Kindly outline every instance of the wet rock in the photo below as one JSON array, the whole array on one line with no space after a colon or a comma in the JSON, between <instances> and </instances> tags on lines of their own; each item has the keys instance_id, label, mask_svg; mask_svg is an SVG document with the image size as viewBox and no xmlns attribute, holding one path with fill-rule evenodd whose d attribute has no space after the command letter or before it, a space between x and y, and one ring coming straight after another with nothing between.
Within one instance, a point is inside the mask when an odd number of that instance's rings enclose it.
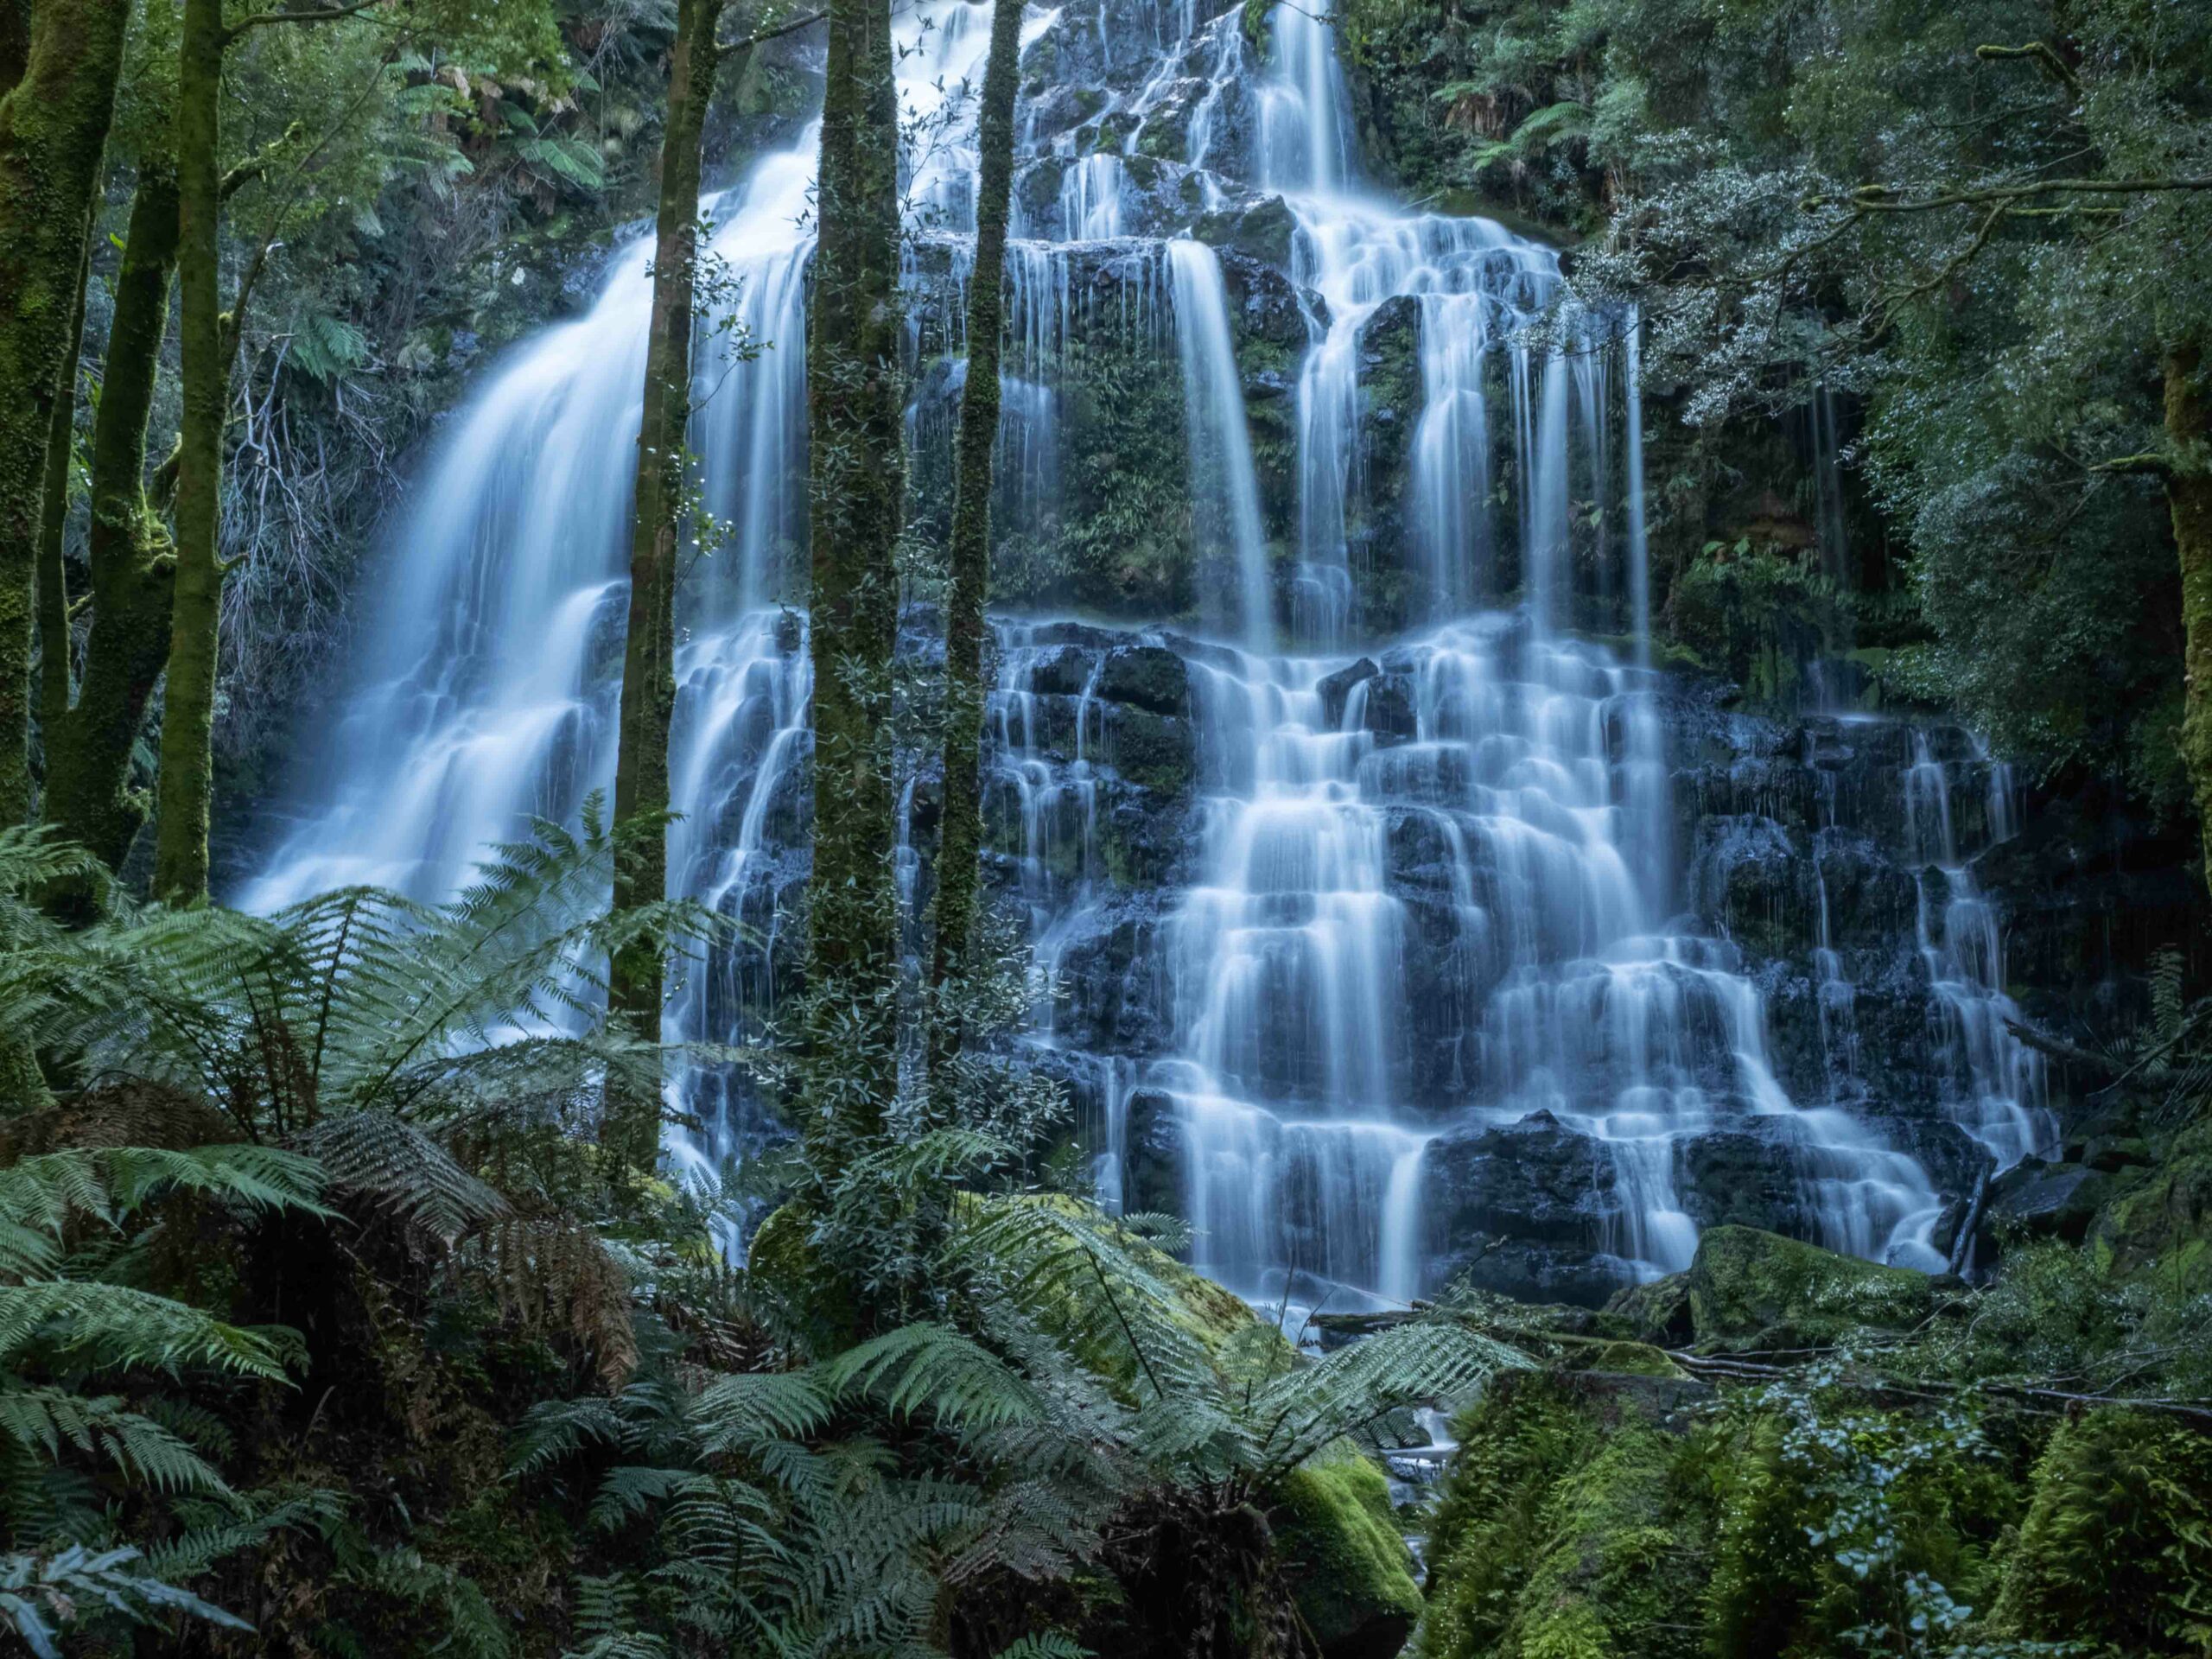
<instances>
[{"instance_id":1,"label":"wet rock","mask_svg":"<svg viewBox=\"0 0 2212 1659\"><path fill-rule=\"evenodd\" d=\"M1985 1225L2001 1238L2006 1231L2076 1243L2085 1239L2101 1207L2113 1195L2115 1186L2110 1175L2075 1164L2051 1165L2031 1161L2005 1173L1993 1183L1984 1207Z\"/></svg>"},{"instance_id":2,"label":"wet rock","mask_svg":"<svg viewBox=\"0 0 2212 1659\"><path fill-rule=\"evenodd\" d=\"M1101 667L1095 695L1106 702L1128 705L1159 715L1187 715L1190 701L1188 671L1181 658L1164 646L1126 644L1109 650Z\"/></svg>"},{"instance_id":3,"label":"wet rock","mask_svg":"<svg viewBox=\"0 0 2212 1659\"><path fill-rule=\"evenodd\" d=\"M1431 1143L1421 1166L1423 1214L1433 1244L1427 1281L1440 1285L1459 1278L1475 1287L1521 1299L1598 1306L1619 1286L1625 1269L1603 1249L1606 1237L1624 1218L1611 1157L1599 1143L1564 1126L1548 1111L1539 1111L1510 1125L1448 1130Z\"/></svg>"},{"instance_id":4,"label":"wet rock","mask_svg":"<svg viewBox=\"0 0 2212 1659\"><path fill-rule=\"evenodd\" d=\"M1418 720L1410 677L1400 671L1378 675L1364 682L1356 710L1359 727L1374 734L1380 742L1406 742L1418 736Z\"/></svg>"},{"instance_id":5,"label":"wet rock","mask_svg":"<svg viewBox=\"0 0 2212 1659\"><path fill-rule=\"evenodd\" d=\"M1108 709L1102 747L1104 760L1130 782L1170 796L1188 792L1195 777L1196 746L1194 729L1187 721L1160 715L1135 706L1120 705Z\"/></svg>"},{"instance_id":6,"label":"wet rock","mask_svg":"<svg viewBox=\"0 0 2212 1659\"><path fill-rule=\"evenodd\" d=\"M1131 1093L1126 1103L1128 1148L1124 1166L1123 1209L1133 1213L1179 1213L1185 1206L1186 1146L1183 1126L1173 1097L1158 1090L1139 1089Z\"/></svg>"},{"instance_id":7,"label":"wet rock","mask_svg":"<svg viewBox=\"0 0 2212 1659\"><path fill-rule=\"evenodd\" d=\"M1290 267L1292 245L1296 222L1281 195L1274 195L1201 216L1192 226L1192 235L1221 250L1230 250L1285 270Z\"/></svg>"},{"instance_id":8,"label":"wet rock","mask_svg":"<svg viewBox=\"0 0 2212 1659\"><path fill-rule=\"evenodd\" d=\"M1318 683L1316 689L1322 703L1324 721L1331 728L1340 727L1344 721L1347 701L1354 687L1372 680L1382 671L1371 658L1363 657L1327 676Z\"/></svg>"}]
</instances>

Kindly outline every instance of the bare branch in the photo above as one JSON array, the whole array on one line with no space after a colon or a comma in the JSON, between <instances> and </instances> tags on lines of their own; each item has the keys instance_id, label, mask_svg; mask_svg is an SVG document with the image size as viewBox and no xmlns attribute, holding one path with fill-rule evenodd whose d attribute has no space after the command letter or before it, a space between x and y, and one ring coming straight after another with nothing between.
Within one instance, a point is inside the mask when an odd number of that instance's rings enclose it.
<instances>
[{"instance_id":1,"label":"bare branch","mask_svg":"<svg viewBox=\"0 0 2212 1659\"><path fill-rule=\"evenodd\" d=\"M2046 73L2069 89L2079 91L2079 80L2075 73L2047 42L2038 41L2018 47L1984 45L1976 48L1976 57L1985 61L2018 60L2032 61Z\"/></svg>"}]
</instances>

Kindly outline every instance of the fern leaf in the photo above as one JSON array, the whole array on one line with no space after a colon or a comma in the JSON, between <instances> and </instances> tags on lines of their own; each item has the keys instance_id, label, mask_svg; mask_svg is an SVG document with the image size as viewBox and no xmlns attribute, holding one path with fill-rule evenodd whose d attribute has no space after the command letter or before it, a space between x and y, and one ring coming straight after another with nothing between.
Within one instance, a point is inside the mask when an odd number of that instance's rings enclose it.
<instances>
[{"instance_id":1,"label":"fern leaf","mask_svg":"<svg viewBox=\"0 0 2212 1659\"><path fill-rule=\"evenodd\" d=\"M334 1185L351 1190L418 1224L448 1243L510 1213L510 1205L498 1192L464 1168L442 1147L415 1127L384 1111L361 1110L327 1117L298 1138L297 1147L321 1165Z\"/></svg>"}]
</instances>

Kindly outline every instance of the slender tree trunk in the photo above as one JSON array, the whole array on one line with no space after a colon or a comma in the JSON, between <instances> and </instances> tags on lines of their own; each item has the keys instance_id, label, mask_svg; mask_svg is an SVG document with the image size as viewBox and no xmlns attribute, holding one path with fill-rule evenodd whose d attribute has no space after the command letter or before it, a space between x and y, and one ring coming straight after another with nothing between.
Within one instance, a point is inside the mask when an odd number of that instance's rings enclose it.
<instances>
[{"instance_id":1,"label":"slender tree trunk","mask_svg":"<svg viewBox=\"0 0 2212 1659\"><path fill-rule=\"evenodd\" d=\"M967 367L959 418L949 562L951 588L946 628L946 709L932 977L938 995L967 974L976 913L982 833L980 758L984 698L982 664L988 590L993 454L1000 417L1004 254L1009 212L1022 0L995 0L990 49L979 112L980 175L976 200L977 231L966 316ZM941 1007L931 1024L932 1078L948 1069L962 1042L957 1020Z\"/></svg>"},{"instance_id":2,"label":"slender tree trunk","mask_svg":"<svg viewBox=\"0 0 2212 1659\"><path fill-rule=\"evenodd\" d=\"M636 479L626 642L620 715L614 810L617 825L670 809L668 745L677 687L673 666L676 595L689 467L686 439L690 405L702 137L719 60L715 36L724 0L678 0L661 166L651 316ZM612 965L611 1002L650 1040L660 1037L664 988L661 952L642 945L620 954ZM661 899L666 890L666 833L658 829L618 863L613 902L618 910ZM657 1156L660 1103L653 1097L619 1103L607 1137L628 1168L651 1168Z\"/></svg>"},{"instance_id":3,"label":"slender tree trunk","mask_svg":"<svg viewBox=\"0 0 2212 1659\"><path fill-rule=\"evenodd\" d=\"M217 679L223 567L219 546L222 440L229 391L219 297L219 101L224 54L228 42L219 0L184 0L180 42L175 130L180 228L178 256L182 401L175 509L175 568L159 760L159 810L154 874L154 896L174 905L194 904L207 898L213 705Z\"/></svg>"},{"instance_id":4,"label":"slender tree trunk","mask_svg":"<svg viewBox=\"0 0 2212 1659\"><path fill-rule=\"evenodd\" d=\"M30 810L29 730L33 626L48 448L79 301L93 198L111 120L129 5L128 0L41 0L25 37L21 77L0 102L0 823L22 823Z\"/></svg>"},{"instance_id":5,"label":"slender tree trunk","mask_svg":"<svg viewBox=\"0 0 2212 1659\"><path fill-rule=\"evenodd\" d=\"M39 720L47 766L46 789L51 794L53 747L57 723L68 709L71 685L71 632L66 571L66 548L75 419L75 384L80 355L91 244L88 237L74 298L63 370L52 409L46 449L35 583L39 648Z\"/></svg>"},{"instance_id":6,"label":"slender tree trunk","mask_svg":"<svg viewBox=\"0 0 2212 1659\"><path fill-rule=\"evenodd\" d=\"M894 560L905 482L899 295L899 136L889 0L831 0L829 24L808 378L810 419L810 594L809 647L813 673L813 855L806 963L812 1080L805 1127L818 1172L839 1168L855 1145L880 1134L895 1070L896 1031L864 1024L862 1041L842 1021L892 1020L897 946L894 802L887 722L899 594Z\"/></svg>"},{"instance_id":7,"label":"slender tree trunk","mask_svg":"<svg viewBox=\"0 0 2212 1659\"><path fill-rule=\"evenodd\" d=\"M2202 349L2194 344L2170 350L2164 364L2164 423L2170 454L2166 486L2182 583L2184 629L2184 710L2181 744L2198 812L2205 850L2204 879L2212 886L2212 397Z\"/></svg>"},{"instance_id":8,"label":"slender tree trunk","mask_svg":"<svg viewBox=\"0 0 2212 1659\"><path fill-rule=\"evenodd\" d=\"M156 152L143 159L119 271L92 442L92 505L88 550L92 613L75 707L47 717L47 818L114 868L120 866L148 813L144 796L130 789L130 759L146 709L169 650L174 555L145 492L149 425L181 233L177 176L171 157Z\"/></svg>"}]
</instances>

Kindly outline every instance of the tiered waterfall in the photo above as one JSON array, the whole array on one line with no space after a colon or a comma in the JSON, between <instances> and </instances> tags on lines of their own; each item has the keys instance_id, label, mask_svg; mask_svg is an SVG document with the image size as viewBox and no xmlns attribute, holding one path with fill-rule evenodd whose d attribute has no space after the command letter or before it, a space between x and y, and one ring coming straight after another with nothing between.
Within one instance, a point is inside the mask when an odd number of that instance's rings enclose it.
<instances>
[{"instance_id":1,"label":"tiered waterfall","mask_svg":"<svg viewBox=\"0 0 2212 1659\"><path fill-rule=\"evenodd\" d=\"M1399 208L1362 160L1346 75L1325 21L1286 4L1255 28L1199 0L1077 0L1029 16L997 532L1007 581L991 723L994 873L1036 945L1035 1055L1069 1082L1106 1198L1188 1215L1200 1264L1243 1292L1405 1300L1463 1268L1512 1289L1575 1295L1686 1265L1698 1233L1758 1186L1763 1219L1862 1254L1939 1267L1943 1215L1979 1159L2026 1156L2048 1132L2031 1058L2006 1036L1999 938L1949 815L1952 795L2002 796L1999 771L1968 747L1917 748L1872 785L1908 804L1919 896L1902 969L1953 1072L1920 1113L1877 1097L1842 1054L1861 1002L1828 928L1831 855L1869 839L1830 810L1790 855L1821 881L1817 968L1824 1081L1772 1053L1767 970L1732 937L1709 823L1685 810L1679 696L1649 664L1635 318L1578 305L1553 253L1486 220ZM486 843L577 808L611 778L624 559L650 287L644 240L613 257L592 308L512 349L442 432L373 583L353 683L238 901L267 910L343 881L449 893ZM710 506L733 530L683 592L671 879L749 925L747 941L681 984L671 1013L681 1034L728 1041L758 1026L791 973L806 865L804 334L810 124L709 205L757 359L702 362L696 429ZM954 100L918 177L907 262L918 492L939 478L959 364L974 156L959 89L979 81L988 6L926 0L902 14L901 96L923 117ZM711 1135L678 1156L709 1163L770 1132L727 1078L683 1084ZM1154 410L1173 441L1144 461L1106 453L1118 404L1166 382ZM1850 750L1859 728L1827 721L1824 754Z\"/></svg>"}]
</instances>

